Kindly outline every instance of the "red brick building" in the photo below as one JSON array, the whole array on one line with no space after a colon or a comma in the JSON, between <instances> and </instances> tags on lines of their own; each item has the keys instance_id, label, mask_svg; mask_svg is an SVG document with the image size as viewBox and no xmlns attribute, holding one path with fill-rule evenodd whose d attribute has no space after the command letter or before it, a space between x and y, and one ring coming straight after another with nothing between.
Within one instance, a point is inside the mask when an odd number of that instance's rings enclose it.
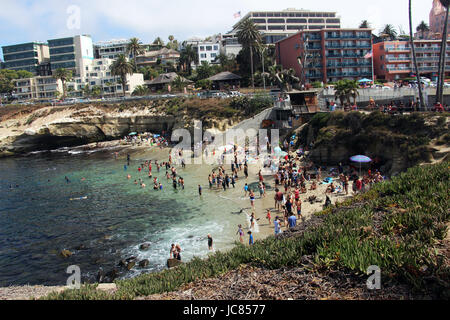
<instances>
[{"instance_id":1,"label":"red brick building","mask_svg":"<svg viewBox=\"0 0 450 320\"><path fill-rule=\"evenodd\" d=\"M276 43L276 53L277 63L281 65L286 69L293 68L299 77L304 76L308 83L319 81L324 83L333 82L343 79L348 79L357 80L363 78L372 78L372 59L371 55L372 45L372 33L371 29L342 29L307 30L301 31ZM305 62L305 66L301 67L298 61L298 57L302 57Z\"/></svg>"},{"instance_id":2,"label":"red brick building","mask_svg":"<svg viewBox=\"0 0 450 320\"><path fill-rule=\"evenodd\" d=\"M384 41L373 45L374 59L374 69L377 79L381 79L391 81L414 76L415 74L410 43L407 41ZM416 40L414 41L418 66L421 76L427 77L433 79L437 78L441 40ZM447 45L446 76L450 74L450 40Z\"/></svg>"}]
</instances>

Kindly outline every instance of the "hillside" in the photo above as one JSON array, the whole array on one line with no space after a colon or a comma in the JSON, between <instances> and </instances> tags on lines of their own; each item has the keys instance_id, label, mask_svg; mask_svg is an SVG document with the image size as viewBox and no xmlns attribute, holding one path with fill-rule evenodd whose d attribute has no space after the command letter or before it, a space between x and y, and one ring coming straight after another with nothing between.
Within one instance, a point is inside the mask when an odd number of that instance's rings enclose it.
<instances>
[{"instance_id":1,"label":"hillside","mask_svg":"<svg viewBox=\"0 0 450 320\"><path fill-rule=\"evenodd\" d=\"M377 164L381 171L390 175L396 174L420 163L443 159L449 154L440 150L450 146L449 114L421 113L394 116L378 112L368 113L353 112L347 113L339 112L324 114L317 114L303 129L299 135L297 146L309 146L313 144L309 154L310 160L323 165L337 165L341 162L346 163L351 156L359 154L365 155L377 160Z\"/></svg>"},{"instance_id":2,"label":"hillside","mask_svg":"<svg viewBox=\"0 0 450 320\"><path fill-rule=\"evenodd\" d=\"M450 298L450 256L448 230L450 215L450 200L448 193L450 186L450 161L437 164L414 167L388 181L375 185L370 191L320 212L305 223L277 237L273 236L257 242L251 247L238 244L229 252L218 252L205 260L195 259L176 268L116 282L118 290L112 294L96 290L96 285L85 285L79 290L67 290L61 293L50 294L47 299L250 299L417 299L425 298L444 299ZM382 290L370 291L366 289L367 267L375 265L381 269Z\"/></svg>"}]
</instances>

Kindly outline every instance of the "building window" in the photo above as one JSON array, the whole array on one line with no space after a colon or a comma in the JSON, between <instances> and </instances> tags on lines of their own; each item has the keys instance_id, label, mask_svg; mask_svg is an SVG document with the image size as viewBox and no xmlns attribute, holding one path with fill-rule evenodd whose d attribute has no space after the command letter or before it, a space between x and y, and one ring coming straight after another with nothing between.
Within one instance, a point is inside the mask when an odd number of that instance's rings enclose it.
<instances>
[{"instance_id":1,"label":"building window","mask_svg":"<svg viewBox=\"0 0 450 320\"><path fill-rule=\"evenodd\" d=\"M206 51L212 51L212 46L206 46Z\"/></svg>"},{"instance_id":2,"label":"building window","mask_svg":"<svg viewBox=\"0 0 450 320\"><path fill-rule=\"evenodd\" d=\"M214 45L214 50L217 51L218 49L218 45Z\"/></svg>"},{"instance_id":3,"label":"building window","mask_svg":"<svg viewBox=\"0 0 450 320\"><path fill-rule=\"evenodd\" d=\"M205 47L204 46L200 46L200 51L204 51L205 49Z\"/></svg>"}]
</instances>

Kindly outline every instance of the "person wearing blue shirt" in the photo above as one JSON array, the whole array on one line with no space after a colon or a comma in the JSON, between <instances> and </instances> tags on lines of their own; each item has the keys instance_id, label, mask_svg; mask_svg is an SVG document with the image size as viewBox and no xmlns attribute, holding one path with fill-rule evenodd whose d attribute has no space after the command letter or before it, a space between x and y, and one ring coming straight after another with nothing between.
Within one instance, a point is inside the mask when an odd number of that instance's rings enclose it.
<instances>
[{"instance_id":1,"label":"person wearing blue shirt","mask_svg":"<svg viewBox=\"0 0 450 320\"><path fill-rule=\"evenodd\" d=\"M296 219L295 215L291 214L291 215L288 219L289 227L291 228L295 227L297 222L297 217Z\"/></svg>"},{"instance_id":2,"label":"person wearing blue shirt","mask_svg":"<svg viewBox=\"0 0 450 320\"><path fill-rule=\"evenodd\" d=\"M249 245L253 245L254 243L254 241L253 236L251 231L248 232L249 236Z\"/></svg>"},{"instance_id":3,"label":"person wearing blue shirt","mask_svg":"<svg viewBox=\"0 0 450 320\"><path fill-rule=\"evenodd\" d=\"M281 233L281 229L279 220L278 216L277 216L274 221L275 232L275 236L276 235Z\"/></svg>"}]
</instances>

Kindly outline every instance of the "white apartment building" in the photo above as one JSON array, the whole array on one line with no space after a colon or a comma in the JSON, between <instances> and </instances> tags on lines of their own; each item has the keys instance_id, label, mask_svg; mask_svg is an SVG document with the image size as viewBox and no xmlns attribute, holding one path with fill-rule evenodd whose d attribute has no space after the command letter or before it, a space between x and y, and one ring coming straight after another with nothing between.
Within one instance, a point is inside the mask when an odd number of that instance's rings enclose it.
<instances>
[{"instance_id":1,"label":"white apartment building","mask_svg":"<svg viewBox=\"0 0 450 320\"><path fill-rule=\"evenodd\" d=\"M282 11L253 11L248 13L237 23L233 27L233 31L230 32L231 34L236 32L240 22L250 17L262 34L263 39L266 44L271 44L276 42L296 33L301 30L318 30L326 28L340 28L340 17L336 16L336 12L319 12L300 9L289 8Z\"/></svg>"},{"instance_id":2,"label":"white apartment building","mask_svg":"<svg viewBox=\"0 0 450 320\"><path fill-rule=\"evenodd\" d=\"M49 52L49 48L47 44L38 42L33 42L29 43L19 44L8 46L4 46L2 47L4 59L4 68L12 70L25 70L30 72L36 75L38 74L38 68L41 63L49 62L50 57Z\"/></svg>"},{"instance_id":3,"label":"white apartment building","mask_svg":"<svg viewBox=\"0 0 450 320\"><path fill-rule=\"evenodd\" d=\"M220 42L208 41L204 41L199 43L197 48L199 60L199 65L200 65L204 62L206 62L210 64L212 64L216 63L216 58L220 55L221 49L221 44Z\"/></svg>"},{"instance_id":4,"label":"white apartment building","mask_svg":"<svg viewBox=\"0 0 450 320\"><path fill-rule=\"evenodd\" d=\"M59 80L57 80L50 76L41 77L41 76L25 79L20 79L14 80L15 86L16 86L15 93L18 99L18 100L43 99L54 99L56 96L56 92L62 92L62 82Z\"/></svg>"},{"instance_id":5,"label":"white apartment building","mask_svg":"<svg viewBox=\"0 0 450 320\"><path fill-rule=\"evenodd\" d=\"M103 96L107 96L117 94L122 94L122 85L119 83L120 77L115 77L111 75L110 68L114 61L113 59L105 59L94 59L90 65L86 66L84 77L76 77L72 79L72 81L67 83L67 86L70 96L77 97L82 97L85 86L88 86L92 89L95 85L102 89ZM126 95L128 95L132 93L138 85L144 85L144 76L140 73L135 73L132 75L127 75Z\"/></svg>"},{"instance_id":6,"label":"white apartment building","mask_svg":"<svg viewBox=\"0 0 450 320\"><path fill-rule=\"evenodd\" d=\"M85 76L85 70L87 65L91 64L94 57L94 52L92 38L88 35L79 35L73 37L49 40L48 39L48 44L50 51L50 62L52 71L61 68L69 69L73 71L73 75L83 77Z\"/></svg>"},{"instance_id":7,"label":"white apartment building","mask_svg":"<svg viewBox=\"0 0 450 320\"><path fill-rule=\"evenodd\" d=\"M94 59L89 65L85 66L84 77L73 77L72 80L66 83L67 91L67 97L83 97L83 90L87 85L91 89L95 86L101 87L102 96L120 95L123 94L122 87L120 83L120 77L115 77L111 75L110 67L115 60L109 59ZM51 75L46 77L35 77L27 79L19 79L14 81L16 86L16 95L19 100L42 99L53 99L57 97L56 92L63 93L63 89L62 82L53 78ZM130 96L137 86L145 84L143 74L136 73L127 77L126 94Z\"/></svg>"},{"instance_id":8,"label":"white apartment building","mask_svg":"<svg viewBox=\"0 0 450 320\"><path fill-rule=\"evenodd\" d=\"M103 58L112 59L116 59L121 53L129 58L132 56L127 54L127 47L129 43L129 39L114 39L109 41L99 42L94 45L94 51L96 59L105 59Z\"/></svg>"}]
</instances>

